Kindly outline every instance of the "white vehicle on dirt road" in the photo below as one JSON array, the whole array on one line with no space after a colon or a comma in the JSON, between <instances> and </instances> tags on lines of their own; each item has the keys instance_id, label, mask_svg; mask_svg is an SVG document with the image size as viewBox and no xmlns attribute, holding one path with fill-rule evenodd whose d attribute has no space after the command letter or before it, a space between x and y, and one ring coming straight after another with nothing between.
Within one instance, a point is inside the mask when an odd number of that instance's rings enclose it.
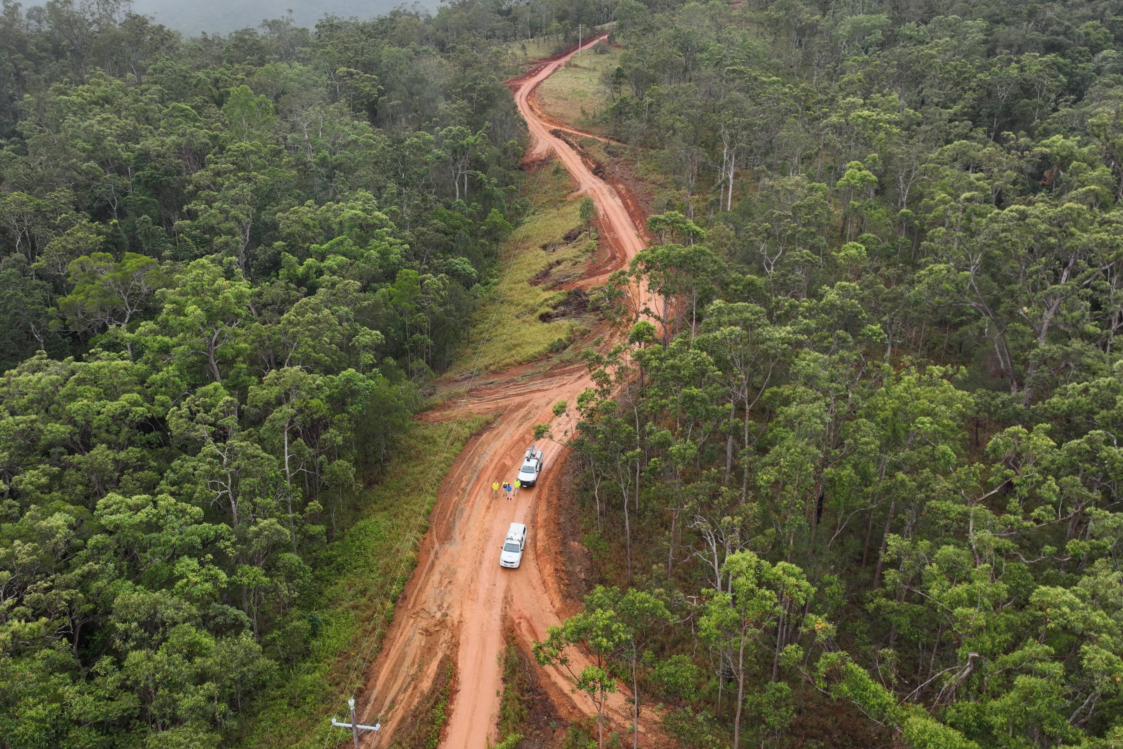
<instances>
[{"instance_id":1,"label":"white vehicle on dirt road","mask_svg":"<svg viewBox=\"0 0 1123 749\"><path fill-rule=\"evenodd\" d=\"M519 568L528 531L524 524L516 523L511 523L504 541L500 558L500 566L508 568Z\"/></svg>"},{"instance_id":2,"label":"white vehicle on dirt road","mask_svg":"<svg viewBox=\"0 0 1123 749\"><path fill-rule=\"evenodd\" d=\"M533 445L528 448L524 457L522 465L517 475L517 478L522 487L533 488L536 484L540 472L542 471L544 452Z\"/></svg>"}]
</instances>

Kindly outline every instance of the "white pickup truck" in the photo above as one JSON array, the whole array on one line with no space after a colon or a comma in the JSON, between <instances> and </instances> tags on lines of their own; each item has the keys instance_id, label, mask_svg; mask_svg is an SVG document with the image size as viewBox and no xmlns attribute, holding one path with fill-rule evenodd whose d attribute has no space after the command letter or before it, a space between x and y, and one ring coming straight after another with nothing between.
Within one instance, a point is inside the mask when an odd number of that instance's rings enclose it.
<instances>
[{"instance_id":1,"label":"white pickup truck","mask_svg":"<svg viewBox=\"0 0 1123 749\"><path fill-rule=\"evenodd\" d=\"M516 568L520 566L527 535L527 527L523 524L511 522L501 550L500 565L507 568Z\"/></svg>"},{"instance_id":2,"label":"white pickup truck","mask_svg":"<svg viewBox=\"0 0 1123 749\"><path fill-rule=\"evenodd\" d=\"M522 465L517 475L517 479L522 487L531 488L535 486L539 475L543 467L543 451L532 445L528 449L524 457Z\"/></svg>"}]
</instances>

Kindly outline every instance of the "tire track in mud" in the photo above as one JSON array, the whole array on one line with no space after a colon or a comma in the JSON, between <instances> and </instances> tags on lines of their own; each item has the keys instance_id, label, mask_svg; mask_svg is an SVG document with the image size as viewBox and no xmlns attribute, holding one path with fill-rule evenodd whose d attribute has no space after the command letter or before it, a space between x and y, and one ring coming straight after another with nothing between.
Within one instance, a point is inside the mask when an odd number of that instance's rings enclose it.
<instances>
[{"instance_id":1,"label":"tire track in mud","mask_svg":"<svg viewBox=\"0 0 1123 749\"><path fill-rule=\"evenodd\" d=\"M495 741L502 686L499 656L505 647L504 634L512 628L523 646L546 637L547 630L571 612L557 585L559 539L554 538L556 497L562 482L552 480L563 458L561 444L545 442L545 478L532 490L523 490L518 500L492 499L491 482L514 478L536 423L551 422L555 435L574 429L571 416L553 417L551 407L561 399L572 403L592 382L583 364L566 363L547 368L539 361L491 375L446 406L443 411L498 415L493 424L469 441L442 484L418 558L418 564L405 587L377 658L367 672L367 691L359 701L361 722L379 715L384 730L364 738L363 746L389 746L398 732L426 718L411 712L433 691L442 657L451 656L456 664L455 693L451 696L442 746L451 749L482 749ZM543 119L531 105L532 91L576 53L576 49L540 64L508 84L533 137L527 160L544 160L552 151L573 178L579 192L593 197L599 212L601 232L613 246L617 267L622 267L647 244L617 190L595 175L573 146L550 131L557 126ZM588 695L572 693L566 673L547 667L541 680L560 714L568 718L596 714ZM531 530L520 570L500 569L497 558L509 523L525 522ZM630 723L632 710L623 691L610 697L607 719L621 729ZM576 672L585 665L579 655L572 660ZM590 48L606 36L601 34L583 45ZM441 410L424 418L442 418Z\"/></svg>"}]
</instances>

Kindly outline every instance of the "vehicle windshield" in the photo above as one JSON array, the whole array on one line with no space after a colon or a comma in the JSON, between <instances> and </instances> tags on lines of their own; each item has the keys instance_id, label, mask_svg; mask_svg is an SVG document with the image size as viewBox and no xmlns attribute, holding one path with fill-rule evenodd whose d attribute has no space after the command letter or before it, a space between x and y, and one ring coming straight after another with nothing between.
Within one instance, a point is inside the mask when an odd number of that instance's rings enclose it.
<instances>
[{"instance_id":1,"label":"vehicle windshield","mask_svg":"<svg viewBox=\"0 0 1123 749\"><path fill-rule=\"evenodd\" d=\"M520 551L520 547L518 543L509 541L503 546L503 551L508 552L516 552Z\"/></svg>"},{"instance_id":2,"label":"vehicle windshield","mask_svg":"<svg viewBox=\"0 0 1123 749\"><path fill-rule=\"evenodd\" d=\"M522 472L533 472L536 470L537 466L535 461L525 461L522 467Z\"/></svg>"}]
</instances>

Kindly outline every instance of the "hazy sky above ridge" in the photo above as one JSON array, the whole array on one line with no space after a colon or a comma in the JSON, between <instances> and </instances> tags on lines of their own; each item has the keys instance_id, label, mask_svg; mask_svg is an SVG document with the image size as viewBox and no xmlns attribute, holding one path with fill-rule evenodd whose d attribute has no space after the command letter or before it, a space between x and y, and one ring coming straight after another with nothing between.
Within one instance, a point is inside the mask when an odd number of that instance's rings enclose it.
<instances>
[{"instance_id":1,"label":"hazy sky above ridge","mask_svg":"<svg viewBox=\"0 0 1123 749\"><path fill-rule=\"evenodd\" d=\"M225 34L241 28L259 26L263 20L282 17L291 9L297 25L311 28L325 15L368 18L383 14L402 4L401 0L161 0L133 0L132 12L152 17L159 23L189 35L205 32ZM437 8L438 0L423 0L418 4L431 10Z\"/></svg>"}]
</instances>

